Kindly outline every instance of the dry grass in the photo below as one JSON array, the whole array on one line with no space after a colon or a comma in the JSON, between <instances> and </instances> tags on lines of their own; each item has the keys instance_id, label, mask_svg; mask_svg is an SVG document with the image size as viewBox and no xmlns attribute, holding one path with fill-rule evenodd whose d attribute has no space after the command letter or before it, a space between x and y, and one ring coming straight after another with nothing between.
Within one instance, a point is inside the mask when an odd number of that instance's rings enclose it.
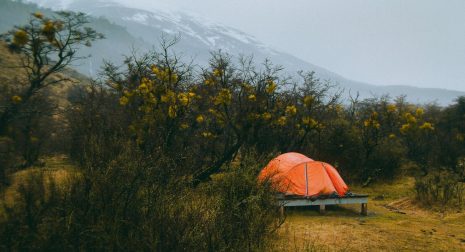
<instances>
[{"instance_id":1,"label":"dry grass","mask_svg":"<svg viewBox=\"0 0 465 252\"><path fill-rule=\"evenodd\" d=\"M414 180L408 177L389 184L375 185L369 188L353 187L353 191L361 193L368 193L371 197L368 205L370 214L366 217L359 216L360 205L327 208L327 213L323 216L319 215L316 209L295 209L287 211L287 220L280 230L280 239L277 250L298 251L465 251L465 213L461 212L449 213L436 213L420 208L412 201Z\"/></svg>"},{"instance_id":2,"label":"dry grass","mask_svg":"<svg viewBox=\"0 0 465 252\"><path fill-rule=\"evenodd\" d=\"M79 176L77 171L73 165L71 165L67 157L63 155L57 155L59 156L50 157L45 159L46 165L45 167L32 167L28 169L17 172L11 175L10 180L11 184L4 192L5 196L4 199L7 204L11 206L15 201L18 196L18 191L21 186L27 186L28 181L34 177L42 176L44 180L45 189L52 182L59 187L66 187L70 181L76 179L76 176Z\"/></svg>"}]
</instances>

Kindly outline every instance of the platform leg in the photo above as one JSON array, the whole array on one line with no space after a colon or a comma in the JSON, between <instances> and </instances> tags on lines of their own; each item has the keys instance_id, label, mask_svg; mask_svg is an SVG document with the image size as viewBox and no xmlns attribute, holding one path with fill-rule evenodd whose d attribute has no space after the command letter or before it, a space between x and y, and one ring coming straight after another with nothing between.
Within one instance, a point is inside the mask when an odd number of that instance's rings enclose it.
<instances>
[{"instance_id":1,"label":"platform leg","mask_svg":"<svg viewBox=\"0 0 465 252\"><path fill-rule=\"evenodd\" d=\"M366 216L367 216L367 203L362 203L361 206L361 215Z\"/></svg>"},{"instance_id":2,"label":"platform leg","mask_svg":"<svg viewBox=\"0 0 465 252\"><path fill-rule=\"evenodd\" d=\"M280 214L282 218L284 215L284 205L281 205L280 208Z\"/></svg>"},{"instance_id":3,"label":"platform leg","mask_svg":"<svg viewBox=\"0 0 465 252\"><path fill-rule=\"evenodd\" d=\"M319 205L319 210L320 214L325 214L325 205L323 204L321 205Z\"/></svg>"}]
</instances>

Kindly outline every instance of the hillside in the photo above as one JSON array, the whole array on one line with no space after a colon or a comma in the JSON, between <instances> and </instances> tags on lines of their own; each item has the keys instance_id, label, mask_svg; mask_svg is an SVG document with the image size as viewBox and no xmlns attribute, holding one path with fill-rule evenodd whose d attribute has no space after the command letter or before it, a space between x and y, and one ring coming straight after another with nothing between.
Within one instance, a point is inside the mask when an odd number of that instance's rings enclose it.
<instances>
[{"instance_id":1,"label":"hillside","mask_svg":"<svg viewBox=\"0 0 465 252\"><path fill-rule=\"evenodd\" d=\"M52 86L48 87L41 91L47 95L51 100L51 102L57 106L57 115L61 114L66 109L69 104L68 95L69 93L75 85L86 85L90 84L90 79L86 76L72 69L68 68L60 73L51 75L51 80L65 77L67 80ZM8 85L15 88L27 82L25 70L17 67L20 66L20 59L18 55L10 52L5 43L0 43L0 91ZM59 120L64 119L60 116L54 116L54 119Z\"/></svg>"},{"instance_id":2,"label":"hillside","mask_svg":"<svg viewBox=\"0 0 465 252\"><path fill-rule=\"evenodd\" d=\"M388 94L392 97L406 95L408 100L415 103L436 102L441 105L447 105L454 101L458 96L465 95L465 92L432 88L419 88L408 86L379 86L347 79L331 71L315 65L288 54L277 51L267 46L251 36L233 28L220 25L194 15L179 12L171 13L160 10L153 12L122 6L111 2L101 1L72 1L67 5L61 5L62 1L49 0L47 1L34 1L40 2L42 6L56 8L66 8L71 10L84 12L94 16L92 23L93 27L106 35L107 39L96 43L93 47L82 51L82 55L93 55L83 63L74 67L83 73L95 76L98 72L104 59L116 63L121 63L124 55L131 55L133 47L136 53L143 53L158 45L162 34L181 37L180 42L176 45L175 49L178 54L182 55L184 60L188 61L192 59L200 66L207 64L211 51L221 50L234 56L243 55L252 55L258 64L269 58L274 63L285 67L287 74L295 75L298 70L315 71L319 78L337 84L344 89L344 98L348 98L350 94L354 96L358 92L361 98L366 98ZM22 23L35 6L29 4L26 8L21 8L21 3L6 2L0 13L0 20L2 24L0 32L16 23Z\"/></svg>"}]
</instances>

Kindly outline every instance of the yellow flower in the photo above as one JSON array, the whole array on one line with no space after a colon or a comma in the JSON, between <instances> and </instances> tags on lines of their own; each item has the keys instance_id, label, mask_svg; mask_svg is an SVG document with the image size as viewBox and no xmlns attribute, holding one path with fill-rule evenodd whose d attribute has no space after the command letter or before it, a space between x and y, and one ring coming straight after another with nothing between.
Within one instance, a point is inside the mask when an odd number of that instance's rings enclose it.
<instances>
[{"instance_id":1,"label":"yellow flower","mask_svg":"<svg viewBox=\"0 0 465 252\"><path fill-rule=\"evenodd\" d=\"M372 111L372 117L375 118L379 115L378 114L375 110L373 113Z\"/></svg>"},{"instance_id":2,"label":"yellow flower","mask_svg":"<svg viewBox=\"0 0 465 252\"><path fill-rule=\"evenodd\" d=\"M169 101L169 97L165 95L162 95L161 97L161 101L165 103L167 103Z\"/></svg>"},{"instance_id":3,"label":"yellow flower","mask_svg":"<svg viewBox=\"0 0 465 252\"><path fill-rule=\"evenodd\" d=\"M11 99L13 103L17 104L21 102L22 100L22 98L20 96L16 95L14 96L12 96Z\"/></svg>"},{"instance_id":4,"label":"yellow flower","mask_svg":"<svg viewBox=\"0 0 465 252\"><path fill-rule=\"evenodd\" d=\"M276 123L281 126L284 126L286 124L287 120L288 119L284 116L281 116L277 121Z\"/></svg>"},{"instance_id":5,"label":"yellow flower","mask_svg":"<svg viewBox=\"0 0 465 252\"><path fill-rule=\"evenodd\" d=\"M172 73L170 77L171 84L172 83L177 83L178 81L178 75L176 73Z\"/></svg>"},{"instance_id":6,"label":"yellow flower","mask_svg":"<svg viewBox=\"0 0 465 252\"><path fill-rule=\"evenodd\" d=\"M212 116L213 117L215 122L221 124L219 125L224 125L224 120L225 118L222 113L214 109L209 109L208 111Z\"/></svg>"},{"instance_id":7,"label":"yellow flower","mask_svg":"<svg viewBox=\"0 0 465 252\"><path fill-rule=\"evenodd\" d=\"M47 20L44 24L42 28L42 31L45 33L53 33L55 31L55 27L53 22L51 20Z\"/></svg>"},{"instance_id":8,"label":"yellow flower","mask_svg":"<svg viewBox=\"0 0 465 252\"><path fill-rule=\"evenodd\" d=\"M147 114L152 112L153 111L153 107L151 106L147 106L147 105L140 108L144 110L143 111Z\"/></svg>"},{"instance_id":9,"label":"yellow flower","mask_svg":"<svg viewBox=\"0 0 465 252\"><path fill-rule=\"evenodd\" d=\"M163 69L165 70L161 69L155 68L155 72L156 72L155 74L158 79L162 81L166 81L168 80L170 76L169 71L169 69ZM152 72L154 72L154 68L152 68Z\"/></svg>"},{"instance_id":10,"label":"yellow flower","mask_svg":"<svg viewBox=\"0 0 465 252\"><path fill-rule=\"evenodd\" d=\"M256 101L256 96L254 94L250 94L248 97L248 99L252 101Z\"/></svg>"},{"instance_id":11,"label":"yellow flower","mask_svg":"<svg viewBox=\"0 0 465 252\"><path fill-rule=\"evenodd\" d=\"M17 30L19 31L16 31L13 37L13 44L20 46L22 46L26 44L29 40L29 35L25 32L27 31L21 30Z\"/></svg>"},{"instance_id":12,"label":"yellow flower","mask_svg":"<svg viewBox=\"0 0 465 252\"><path fill-rule=\"evenodd\" d=\"M127 90L123 91L124 96L128 97L132 97L133 95L133 93Z\"/></svg>"},{"instance_id":13,"label":"yellow flower","mask_svg":"<svg viewBox=\"0 0 465 252\"><path fill-rule=\"evenodd\" d=\"M175 118L177 114L176 107L177 106L169 106L168 112L168 116L171 118Z\"/></svg>"},{"instance_id":14,"label":"yellow flower","mask_svg":"<svg viewBox=\"0 0 465 252\"><path fill-rule=\"evenodd\" d=\"M416 115L418 116L422 116L424 114L424 110L421 108L417 108L416 111Z\"/></svg>"},{"instance_id":15,"label":"yellow flower","mask_svg":"<svg viewBox=\"0 0 465 252\"><path fill-rule=\"evenodd\" d=\"M380 123L376 121L373 122L373 127L377 129L381 128L380 127Z\"/></svg>"},{"instance_id":16,"label":"yellow flower","mask_svg":"<svg viewBox=\"0 0 465 252\"><path fill-rule=\"evenodd\" d=\"M122 96L119 100L119 104L123 106L127 105L129 101L129 100L126 96Z\"/></svg>"},{"instance_id":17,"label":"yellow flower","mask_svg":"<svg viewBox=\"0 0 465 252\"><path fill-rule=\"evenodd\" d=\"M423 125L422 125L418 128L425 130L432 130L430 131L434 130L434 128L432 124L428 122L424 122Z\"/></svg>"},{"instance_id":18,"label":"yellow flower","mask_svg":"<svg viewBox=\"0 0 465 252\"><path fill-rule=\"evenodd\" d=\"M162 95L161 97L161 101L165 103L175 103L176 99L175 98L175 93L173 91L169 90L168 90L165 95Z\"/></svg>"},{"instance_id":19,"label":"yellow flower","mask_svg":"<svg viewBox=\"0 0 465 252\"><path fill-rule=\"evenodd\" d=\"M232 96L232 95L229 89L226 89L224 87L214 99L214 103L215 105L224 104L228 104L231 102Z\"/></svg>"},{"instance_id":20,"label":"yellow flower","mask_svg":"<svg viewBox=\"0 0 465 252\"><path fill-rule=\"evenodd\" d=\"M144 83L142 83L138 88L141 93L145 94L149 92L149 90L146 84Z\"/></svg>"},{"instance_id":21,"label":"yellow flower","mask_svg":"<svg viewBox=\"0 0 465 252\"><path fill-rule=\"evenodd\" d=\"M308 96L305 96L303 100L304 104L306 107L310 107L314 100L314 97L310 95L306 95Z\"/></svg>"},{"instance_id":22,"label":"yellow flower","mask_svg":"<svg viewBox=\"0 0 465 252\"><path fill-rule=\"evenodd\" d=\"M203 115L199 115L196 117L196 121L199 123L203 123L204 122L204 118Z\"/></svg>"},{"instance_id":23,"label":"yellow flower","mask_svg":"<svg viewBox=\"0 0 465 252\"><path fill-rule=\"evenodd\" d=\"M45 35L45 36L49 42L51 42L55 41L55 36L56 28L54 22L50 21L52 20L47 20L44 24L42 28L42 34Z\"/></svg>"},{"instance_id":24,"label":"yellow flower","mask_svg":"<svg viewBox=\"0 0 465 252\"><path fill-rule=\"evenodd\" d=\"M210 132L206 131L207 132L202 132L202 136L206 138L211 137L214 135Z\"/></svg>"},{"instance_id":25,"label":"yellow flower","mask_svg":"<svg viewBox=\"0 0 465 252\"><path fill-rule=\"evenodd\" d=\"M387 111L390 113L392 113L396 111L396 109L397 109L395 104L390 104L388 105L387 106Z\"/></svg>"},{"instance_id":26,"label":"yellow flower","mask_svg":"<svg viewBox=\"0 0 465 252\"><path fill-rule=\"evenodd\" d=\"M371 123L371 121L369 120L365 120L364 122L364 126L367 127L369 127Z\"/></svg>"},{"instance_id":27,"label":"yellow flower","mask_svg":"<svg viewBox=\"0 0 465 252\"><path fill-rule=\"evenodd\" d=\"M272 116L269 112L266 112L262 114L262 118L265 120L270 120Z\"/></svg>"},{"instance_id":28,"label":"yellow flower","mask_svg":"<svg viewBox=\"0 0 465 252\"><path fill-rule=\"evenodd\" d=\"M326 126L322 123L317 122L317 124L315 128L318 130L324 129L325 127Z\"/></svg>"},{"instance_id":29,"label":"yellow flower","mask_svg":"<svg viewBox=\"0 0 465 252\"><path fill-rule=\"evenodd\" d=\"M396 135L392 133L389 135L390 140L391 139L397 138L396 137Z\"/></svg>"},{"instance_id":30,"label":"yellow flower","mask_svg":"<svg viewBox=\"0 0 465 252\"><path fill-rule=\"evenodd\" d=\"M407 132L410 128L410 124L403 124L400 129L400 131L402 134L406 134Z\"/></svg>"},{"instance_id":31,"label":"yellow flower","mask_svg":"<svg viewBox=\"0 0 465 252\"><path fill-rule=\"evenodd\" d=\"M287 113L285 114L294 115L297 113L297 108L293 105L289 106L287 106L285 112Z\"/></svg>"},{"instance_id":32,"label":"yellow flower","mask_svg":"<svg viewBox=\"0 0 465 252\"><path fill-rule=\"evenodd\" d=\"M189 101L189 99L188 94L182 93L181 92L178 96L178 100L180 101L181 105L185 106L188 105Z\"/></svg>"},{"instance_id":33,"label":"yellow flower","mask_svg":"<svg viewBox=\"0 0 465 252\"><path fill-rule=\"evenodd\" d=\"M214 82L212 79L207 79L203 82L208 86L209 86L215 83Z\"/></svg>"},{"instance_id":34,"label":"yellow flower","mask_svg":"<svg viewBox=\"0 0 465 252\"><path fill-rule=\"evenodd\" d=\"M186 123L182 123L180 126L181 129L186 129L190 126Z\"/></svg>"},{"instance_id":35,"label":"yellow flower","mask_svg":"<svg viewBox=\"0 0 465 252\"><path fill-rule=\"evenodd\" d=\"M412 114L407 112L407 113L404 114L404 117L408 123L416 123L417 121L416 119Z\"/></svg>"},{"instance_id":36,"label":"yellow flower","mask_svg":"<svg viewBox=\"0 0 465 252\"><path fill-rule=\"evenodd\" d=\"M37 12L34 13L33 16L39 19L42 19L43 18L43 14L42 13L37 11Z\"/></svg>"},{"instance_id":37,"label":"yellow flower","mask_svg":"<svg viewBox=\"0 0 465 252\"><path fill-rule=\"evenodd\" d=\"M34 136L31 136L30 139L31 142L34 143L38 142L39 140L39 138Z\"/></svg>"},{"instance_id":38,"label":"yellow flower","mask_svg":"<svg viewBox=\"0 0 465 252\"><path fill-rule=\"evenodd\" d=\"M307 125L311 127L315 127L318 123L317 121L312 118L308 116L302 118L302 123L305 125Z\"/></svg>"},{"instance_id":39,"label":"yellow flower","mask_svg":"<svg viewBox=\"0 0 465 252\"><path fill-rule=\"evenodd\" d=\"M193 92L189 92L188 94L189 98L193 98L197 95Z\"/></svg>"},{"instance_id":40,"label":"yellow flower","mask_svg":"<svg viewBox=\"0 0 465 252\"><path fill-rule=\"evenodd\" d=\"M152 71L155 75L159 75L160 73L160 69L155 65L152 66Z\"/></svg>"},{"instance_id":41,"label":"yellow flower","mask_svg":"<svg viewBox=\"0 0 465 252\"><path fill-rule=\"evenodd\" d=\"M157 102L157 98L155 97L151 94L150 99L149 97L148 102L152 104L156 104Z\"/></svg>"},{"instance_id":42,"label":"yellow flower","mask_svg":"<svg viewBox=\"0 0 465 252\"><path fill-rule=\"evenodd\" d=\"M223 71L220 69L214 69L213 74L215 77L219 77L222 75Z\"/></svg>"},{"instance_id":43,"label":"yellow flower","mask_svg":"<svg viewBox=\"0 0 465 252\"><path fill-rule=\"evenodd\" d=\"M274 81L270 80L267 83L266 91L268 94L272 94L276 89L277 85Z\"/></svg>"}]
</instances>

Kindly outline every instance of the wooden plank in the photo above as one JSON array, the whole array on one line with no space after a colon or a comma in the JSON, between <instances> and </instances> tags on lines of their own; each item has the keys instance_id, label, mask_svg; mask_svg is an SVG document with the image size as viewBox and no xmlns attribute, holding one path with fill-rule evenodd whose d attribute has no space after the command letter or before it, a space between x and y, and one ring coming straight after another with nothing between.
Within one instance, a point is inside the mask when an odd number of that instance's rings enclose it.
<instances>
[{"instance_id":1,"label":"wooden plank","mask_svg":"<svg viewBox=\"0 0 465 252\"><path fill-rule=\"evenodd\" d=\"M281 194L277 194L276 197L281 200L285 200L302 199L314 199L312 200L319 199L340 198L364 198L368 197L368 195L362 194L354 194L343 196L337 197L331 196L327 197L321 196L306 196L290 195L286 195L279 193Z\"/></svg>"},{"instance_id":2,"label":"wooden plank","mask_svg":"<svg viewBox=\"0 0 465 252\"><path fill-rule=\"evenodd\" d=\"M288 199L283 199L279 200L279 204L286 206L305 206L324 205L328 205L349 204L364 204L368 203L368 197L359 197L355 198L337 198L317 199L312 201L311 199L302 198Z\"/></svg>"},{"instance_id":3,"label":"wooden plank","mask_svg":"<svg viewBox=\"0 0 465 252\"><path fill-rule=\"evenodd\" d=\"M362 203L361 206L361 213L363 216L367 216L367 203Z\"/></svg>"},{"instance_id":4,"label":"wooden plank","mask_svg":"<svg viewBox=\"0 0 465 252\"><path fill-rule=\"evenodd\" d=\"M325 205L323 204L321 205L319 205L319 210L320 214L325 214Z\"/></svg>"}]
</instances>

